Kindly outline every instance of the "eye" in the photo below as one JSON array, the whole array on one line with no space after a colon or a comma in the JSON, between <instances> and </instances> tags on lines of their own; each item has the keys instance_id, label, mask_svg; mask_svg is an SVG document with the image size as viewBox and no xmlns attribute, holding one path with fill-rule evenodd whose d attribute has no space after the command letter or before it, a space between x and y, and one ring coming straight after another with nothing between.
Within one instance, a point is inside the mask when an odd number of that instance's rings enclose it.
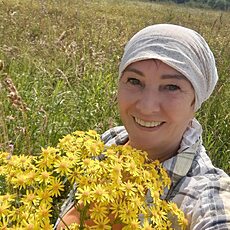
<instances>
[{"instance_id":1,"label":"eye","mask_svg":"<svg viewBox=\"0 0 230 230\"><path fill-rule=\"evenodd\" d=\"M165 89L169 91L173 91L180 90L180 87L177 85L169 84L171 85L167 85L166 84Z\"/></svg>"},{"instance_id":2,"label":"eye","mask_svg":"<svg viewBox=\"0 0 230 230\"><path fill-rule=\"evenodd\" d=\"M142 85L141 81L139 79L133 78L128 78L127 81L127 83L130 83L132 85Z\"/></svg>"}]
</instances>

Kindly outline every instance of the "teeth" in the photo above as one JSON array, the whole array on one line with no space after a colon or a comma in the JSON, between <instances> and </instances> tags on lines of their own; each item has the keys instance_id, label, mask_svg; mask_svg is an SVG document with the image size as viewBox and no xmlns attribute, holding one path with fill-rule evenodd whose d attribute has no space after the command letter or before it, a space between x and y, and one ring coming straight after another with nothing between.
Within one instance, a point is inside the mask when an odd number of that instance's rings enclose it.
<instances>
[{"instance_id":1,"label":"teeth","mask_svg":"<svg viewBox=\"0 0 230 230\"><path fill-rule=\"evenodd\" d=\"M147 127L155 127L161 124L162 122L155 121L149 122L144 121L138 118L135 118L135 121L142 126Z\"/></svg>"}]
</instances>

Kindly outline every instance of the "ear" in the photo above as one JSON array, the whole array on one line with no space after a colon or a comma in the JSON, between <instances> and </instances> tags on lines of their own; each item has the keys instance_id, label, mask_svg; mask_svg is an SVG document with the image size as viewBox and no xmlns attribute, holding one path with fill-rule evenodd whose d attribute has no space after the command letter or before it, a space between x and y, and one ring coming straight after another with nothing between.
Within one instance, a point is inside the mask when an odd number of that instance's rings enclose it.
<instances>
[{"instance_id":1,"label":"ear","mask_svg":"<svg viewBox=\"0 0 230 230\"><path fill-rule=\"evenodd\" d=\"M195 114L195 96L191 104L191 106L194 112L194 116Z\"/></svg>"},{"instance_id":2,"label":"ear","mask_svg":"<svg viewBox=\"0 0 230 230\"><path fill-rule=\"evenodd\" d=\"M195 96L191 104L191 106L195 107Z\"/></svg>"}]
</instances>

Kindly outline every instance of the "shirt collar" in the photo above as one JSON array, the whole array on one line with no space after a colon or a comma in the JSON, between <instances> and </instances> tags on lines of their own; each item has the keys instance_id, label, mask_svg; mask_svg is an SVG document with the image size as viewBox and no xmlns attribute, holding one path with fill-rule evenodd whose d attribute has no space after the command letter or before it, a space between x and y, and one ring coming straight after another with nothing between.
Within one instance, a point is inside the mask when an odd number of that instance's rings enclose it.
<instances>
[{"instance_id":1,"label":"shirt collar","mask_svg":"<svg viewBox=\"0 0 230 230\"><path fill-rule=\"evenodd\" d=\"M178 154L171 158L163 162L163 166L167 171L173 183L176 183L178 180L186 175L190 169L192 165L194 158L199 147L202 143L202 136L201 138L202 130L201 126L199 123L196 119L193 119L190 127L188 127L183 136L183 138L181 142L180 149L178 150Z\"/></svg>"}]
</instances>

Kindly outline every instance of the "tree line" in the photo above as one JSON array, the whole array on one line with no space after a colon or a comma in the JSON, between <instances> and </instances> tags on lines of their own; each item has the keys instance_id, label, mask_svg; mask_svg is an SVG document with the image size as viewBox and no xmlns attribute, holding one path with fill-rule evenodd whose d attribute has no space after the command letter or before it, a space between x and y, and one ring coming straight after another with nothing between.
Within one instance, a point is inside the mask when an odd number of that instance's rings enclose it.
<instances>
[{"instance_id":1,"label":"tree line","mask_svg":"<svg viewBox=\"0 0 230 230\"><path fill-rule=\"evenodd\" d=\"M178 4L187 4L191 6L202 8L209 8L218 10L222 10L226 11L230 10L230 0L150 0L150 2L158 1L163 2L174 2Z\"/></svg>"}]
</instances>

